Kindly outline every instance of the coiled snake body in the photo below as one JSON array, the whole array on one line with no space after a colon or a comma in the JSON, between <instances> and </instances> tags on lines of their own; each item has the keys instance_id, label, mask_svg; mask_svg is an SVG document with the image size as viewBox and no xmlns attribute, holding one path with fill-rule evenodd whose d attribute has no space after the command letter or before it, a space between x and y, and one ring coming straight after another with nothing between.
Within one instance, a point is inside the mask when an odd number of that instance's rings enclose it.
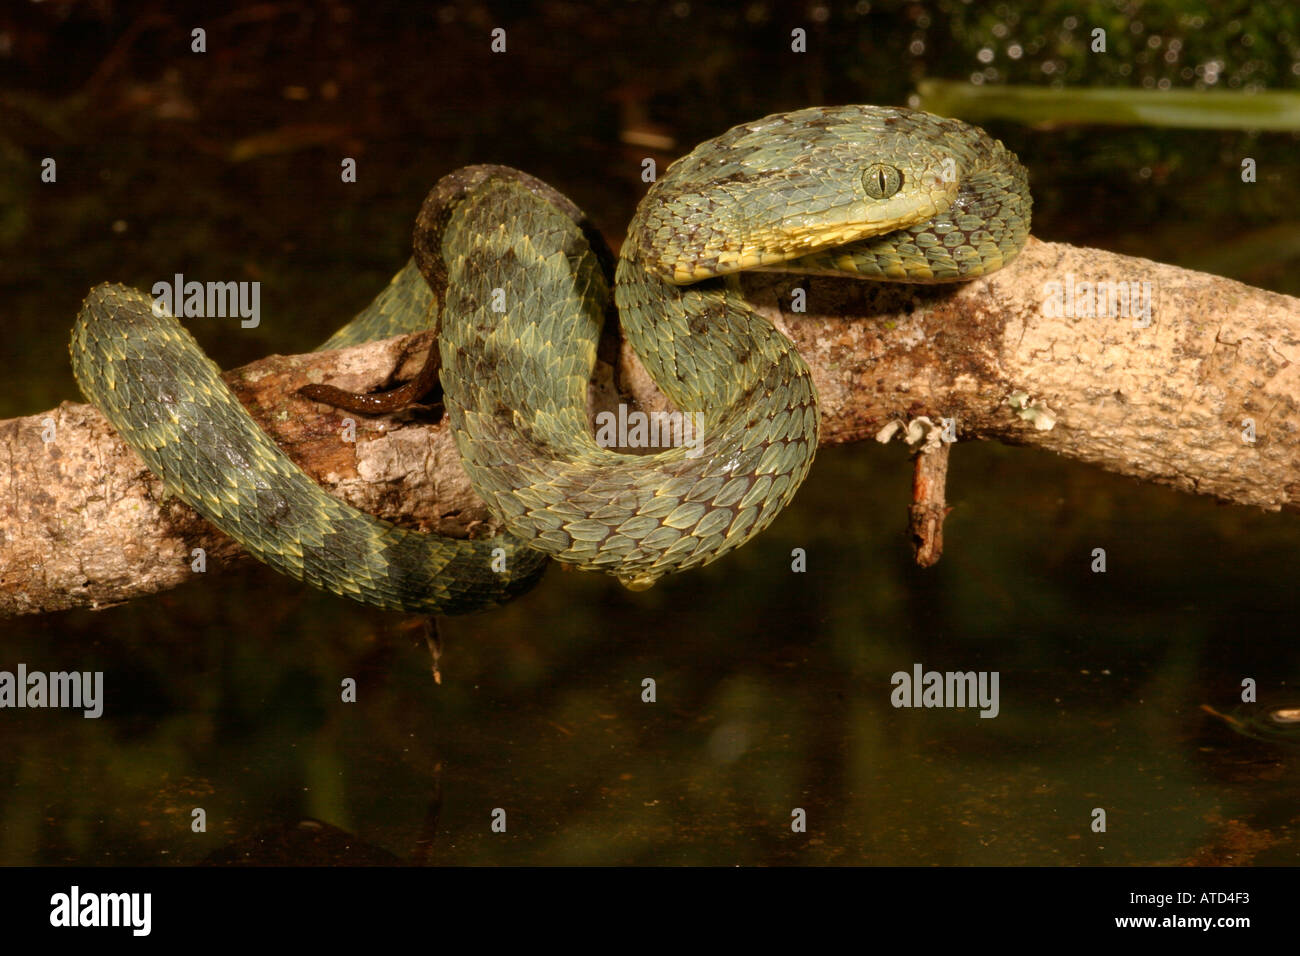
<instances>
[{"instance_id":1,"label":"coiled snake body","mask_svg":"<svg viewBox=\"0 0 1300 956\"><path fill-rule=\"evenodd\" d=\"M174 318L155 314L149 297L118 285L98 286L86 299L72 335L71 360L81 389L173 492L262 560L308 583L379 607L449 614L498 604L531 587L548 558L614 574L632 587L647 586L662 574L707 563L756 535L789 502L809 468L819 439L816 394L808 368L789 341L747 305L732 274L747 269L839 274L889 281L948 282L986 274L1014 259L1029 232L1030 202L1025 171L1011 153L974 126L899 108L856 106L799 110L735 127L674 163L642 200L621 251L613 293L624 333L658 385L681 411L703 413L703 444L634 456L597 445L587 421L587 388L610 295L608 252L577 208L544 183L506 167L466 167L438 182L416 220L414 258L368 308L321 347L335 347L437 326L444 403L471 483L508 532L488 540L457 540L406 530L358 511L326 494L271 442L222 383L217 369Z\"/></svg>"}]
</instances>

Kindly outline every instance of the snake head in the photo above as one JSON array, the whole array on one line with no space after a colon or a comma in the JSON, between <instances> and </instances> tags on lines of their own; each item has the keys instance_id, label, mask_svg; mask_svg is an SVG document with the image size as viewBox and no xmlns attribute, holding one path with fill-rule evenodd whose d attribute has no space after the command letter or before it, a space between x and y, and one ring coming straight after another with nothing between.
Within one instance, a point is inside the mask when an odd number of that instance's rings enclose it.
<instances>
[{"instance_id":1,"label":"snake head","mask_svg":"<svg viewBox=\"0 0 1300 956\"><path fill-rule=\"evenodd\" d=\"M651 272L677 285L748 269L769 269L816 252L899 230L947 212L956 200L961 180L993 142L975 127L916 111L893 107L845 106L779 114L735 127L675 162L645 196L630 229L628 254L638 256Z\"/></svg>"}]
</instances>

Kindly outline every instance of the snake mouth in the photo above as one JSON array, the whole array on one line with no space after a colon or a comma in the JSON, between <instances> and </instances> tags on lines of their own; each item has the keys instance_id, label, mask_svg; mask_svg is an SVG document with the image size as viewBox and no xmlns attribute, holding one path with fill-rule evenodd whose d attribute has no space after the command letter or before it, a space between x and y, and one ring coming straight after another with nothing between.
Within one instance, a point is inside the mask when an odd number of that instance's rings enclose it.
<instances>
[{"instance_id":1,"label":"snake mouth","mask_svg":"<svg viewBox=\"0 0 1300 956\"><path fill-rule=\"evenodd\" d=\"M672 279L678 283L688 283L744 271L780 271L783 265L794 263L811 255L891 233L932 217L933 211L866 223L861 221L829 225L821 223L815 231L797 225L783 230L773 239L719 250L714 258L683 259L674 264Z\"/></svg>"},{"instance_id":2,"label":"snake mouth","mask_svg":"<svg viewBox=\"0 0 1300 956\"><path fill-rule=\"evenodd\" d=\"M885 201L853 201L829 208L789 208L767 227L751 222L749 238L735 246L724 246L709 256L685 256L673 266L673 281L684 283L742 271L782 271L782 266L815 254L886 235L932 219L949 211L959 196L957 188L939 188L927 177L920 178L931 187L923 191L920 186Z\"/></svg>"}]
</instances>

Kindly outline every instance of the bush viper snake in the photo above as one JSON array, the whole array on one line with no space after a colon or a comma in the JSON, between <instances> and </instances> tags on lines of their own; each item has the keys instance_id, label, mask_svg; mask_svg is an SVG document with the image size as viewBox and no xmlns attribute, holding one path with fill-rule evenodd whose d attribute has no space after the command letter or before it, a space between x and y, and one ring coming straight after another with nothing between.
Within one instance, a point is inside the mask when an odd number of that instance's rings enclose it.
<instances>
[{"instance_id":1,"label":"bush viper snake","mask_svg":"<svg viewBox=\"0 0 1300 956\"><path fill-rule=\"evenodd\" d=\"M744 302L735 273L757 269L909 282L958 282L999 269L1016 257L1028 234L1031 206L1025 171L1013 154L976 127L899 107L848 106L804 109L737 126L675 162L643 197L622 247L613 292L624 334L659 387L679 410L704 413L703 445L631 455L597 445L587 419L587 390L610 297L608 252L580 211L559 193L528 175L499 166L466 167L443 178L426 199L416 222L414 258L368 308L321 347L330 348L435 327L445 407L471 483L507 531L492 539L462 540L419 533L364 514L325 493L256 426L186 330L141 293L119 285L98 285L82 305L69 350L81 390L171 491L267 564L316 586L378 607L450 614L499 604L531 587L549 558L617 575L628 586L646 587L664 573L702 565L737 547L767 526L792 497L809 469L818 441L818 408L811 374L790 341Z\"/></svg>"}]
</instances>

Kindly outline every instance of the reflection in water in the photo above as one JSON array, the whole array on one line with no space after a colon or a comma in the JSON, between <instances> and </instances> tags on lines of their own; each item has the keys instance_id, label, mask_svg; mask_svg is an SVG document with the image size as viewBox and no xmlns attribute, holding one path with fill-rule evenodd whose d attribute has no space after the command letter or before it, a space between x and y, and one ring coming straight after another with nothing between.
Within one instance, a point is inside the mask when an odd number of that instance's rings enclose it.
<instances>
[{"instance_id":1,"label":"reflection in water","mask_svg":"<svg viewBox=\"0 0 1300 956\"><path fill-rule=\"evenodd\" d=\"M1224 722L1235 731L1248 737L1300 748L1300 703L1269 706L1259 703L1245 703L1228 713L1224 713L1207 704L1201 705L1201 709Z\"/></svg>"}]
</instances>

